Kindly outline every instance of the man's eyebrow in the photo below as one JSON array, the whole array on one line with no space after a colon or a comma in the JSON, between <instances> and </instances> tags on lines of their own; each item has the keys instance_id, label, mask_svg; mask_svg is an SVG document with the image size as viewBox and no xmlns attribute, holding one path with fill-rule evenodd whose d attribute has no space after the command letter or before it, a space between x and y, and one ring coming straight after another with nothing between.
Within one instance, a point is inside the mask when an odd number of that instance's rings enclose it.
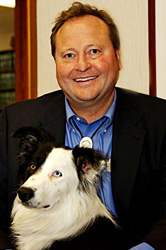
<instances>
[{"instance_id":1,"label":"man's eyebrow","mask_svg":"<svg viewBox=\"0 0 166 250\"><path fill-rule=\"evenodd\" d=\"M98 44L88 44L90 45L86 45L85 48L86 49L90 48L91 47L96 47L100 48L104 47L104 45Z\"/></svg>"},{"instance_id":2,"label":"man's eyebrow","mask_svg":"<svg viewBox=\"0 0 166 250\"><path fill-rule=\"evenodd\" d=\"M75 51L76 53L76 49L74 48L66 48L65 50L64 48L62 52L61 50L61 54L67 53L69 51L70 52L71 51Z\"/></svg>"}]
</instances>

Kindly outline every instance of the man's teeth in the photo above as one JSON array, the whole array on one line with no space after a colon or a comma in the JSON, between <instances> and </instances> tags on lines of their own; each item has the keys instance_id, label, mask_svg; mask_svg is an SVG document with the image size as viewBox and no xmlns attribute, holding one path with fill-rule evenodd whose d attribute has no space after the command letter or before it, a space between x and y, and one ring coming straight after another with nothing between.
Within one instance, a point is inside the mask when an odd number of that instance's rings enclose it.
<instances>
[{"instance_id":1,"label":"man's teeth","mask_svg":"<svg viewBox=\"0 0 166 250\"><path fill-rule=\"evenodd\" d=\"M94 77L80 78L75 79L76 82L85 82L83 81L93 80L97 78L97 76L94 76Z\"/></svg>"}]
</instances>

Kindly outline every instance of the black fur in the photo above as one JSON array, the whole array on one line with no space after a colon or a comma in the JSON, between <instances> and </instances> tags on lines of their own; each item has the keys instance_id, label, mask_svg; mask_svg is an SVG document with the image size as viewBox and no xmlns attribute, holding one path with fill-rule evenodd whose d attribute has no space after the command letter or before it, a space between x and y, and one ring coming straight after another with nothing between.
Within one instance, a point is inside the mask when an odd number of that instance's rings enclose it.
<instances>
[{"instance_id":1,"label":"black fur","mask_svg":"<svg viewBox=\"0 0 166 250\"><path fill-rule=\"evenodd\" d=\"M75 162L75 164L80 170L80 171L84 172L84 169L83 171L82 167L85 163L86 166L87 162L85 160L87 159L89 164L97 171L99 171L99 162L106 159L103 155L98 152L98 151L90 149L91 148L85 148L76 146L73 150L73 154Z\"/></svg>"},{"instance_id":2,"label":"black fur","mask_svg":"<svg viewBox=\"0 0 166 250\"><path fill-rule=\"evenodd\" d=\"M98 217L94 223L94 224L83 233L75 238L69 239L62 241L57 241L53 244L49 250L128 250L124 232L120 229L115 229L115 227L112 222L111 222L107 219L102 217Z\"/></svg>"},{"instance_id":3,"label":"black fur","mask_svg":"<svg viewBox=\"0 0 166 250\"><path fill-rule=\"evenodd\" d=\"M19 168L18 177L20 183L24 182L33 174L37 171L44 162L46 158L51 151L56 145L53 137L41 128L37 128L30 126L26 126L28 127L23 127L16 130L13 134L13 138L19 138L18 152L17 152ZM87 166L92 167L97 171L99 170L99 163L101 160L105 160L105 157L97 151L87 148L81 148L77 146L73 150L73 154L74 162L77 167L78 175L79 179L84 183L83 187L86 186L86 182L85 182L83 177L85 173L85 169ZM65 147L67 150L71 148ZM34 166L34 168L31 167Z\"/></svg>"},{"instance_id":4,"label":"black fur","mask_svg":"<svg viewBox=\"0 0 166 250\"><path fill-rule=\"evenodd\" d=\"M45 160L47 156L55 145L54 138L43 130L43 129L39 128L35 128L31 126L26 126L28 127L23 127L18 129L13 133L13 137L15 138L19 138L18 152L17 153L19 169L18 176L19 182L22 183L26 181L29 177L37 171ZM31 167L33 164L35 167L33 170Z\"/></svg>"},{"instance_id":5,"label":"black fur","mask_svg":"<svg viewBox=\"0 0 166 250\"><path fill-rule=\"evenodd\" d=\"M89 148L80 147L76 146L73 150L74 162L77 167L77 170L78 176L80 180L80 186L84 191L88 191L88 187L92 186L90 185L97 186L95 185L99 182L98 181L100 170L100 163L101 161L105 161L106 159L102 154L95 150L93 150ZM87 178L85 178L86 172L91 168L92 168L99 173L96 176L96 178L93 183L89 183Z\"/></svg>"}]
</instances>

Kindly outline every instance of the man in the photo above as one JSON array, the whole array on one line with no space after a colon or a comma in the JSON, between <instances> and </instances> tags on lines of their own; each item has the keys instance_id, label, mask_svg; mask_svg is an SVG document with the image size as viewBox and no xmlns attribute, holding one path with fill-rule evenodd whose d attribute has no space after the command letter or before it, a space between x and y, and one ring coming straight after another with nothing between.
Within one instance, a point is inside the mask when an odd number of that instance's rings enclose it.
<instances>
[{"instance_id":1,"label":"man","mask_svg":"<svg viewBox=\"0 0 166 250\"><path fill-rule=\"evenodd\" d=\"M73 147L77 145L90 145L104 154L111 159L111 168L106 169L99 191L99 195L106 206L117 218L125 233L129 248L144 250L162 250L166 249L166 119L166 102L146 95L138 94L115 87L121 67L119 38L116 26L108 14L93 7L75 2L69 10L62 12L57 19L51 35L52 54L55 59L58 82L63 91L54 92L34 100L30 100L16 104L6 108L1 115L0 128L0 205L1 231L4 233L14 196L14 191L17 185L16 139L10 137L11 133L18 127L29 125L40 126L53 135L57 144Z\"/></svg>"}]
</instances>

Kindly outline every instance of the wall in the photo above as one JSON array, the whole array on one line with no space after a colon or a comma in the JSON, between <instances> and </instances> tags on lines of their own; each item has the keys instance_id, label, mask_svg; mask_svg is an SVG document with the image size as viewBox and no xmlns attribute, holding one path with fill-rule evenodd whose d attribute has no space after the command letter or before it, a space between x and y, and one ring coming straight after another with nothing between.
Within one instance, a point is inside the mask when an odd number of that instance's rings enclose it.
<instances>
[{"instance_id":1,"label":"wall","mask_svg":"<svg viewBox=\"0 0 166 250\"><path fill-rule=\"evenodd\" d=\"M160 0L156 0L156 62L157 68L156 66L157 72L156 71L157 78L157 96L162 98L166 99L166 1Z\"/></svg>"},{"instance_id":2,"label":"wall","mask_svg":"<svg viewBox=\"0 0 166 250\"><path fill-rule=\"evenodd\" d=\"M11 39L14 35L14 31L10 33L5 33L1 34L2 36L2 38L0 40L0 51L6 50L10 50L14 48L11 46Z\"/></svg>"},{"instance_id":3,"label":"wall","mask_svg":"<svg viewBox=\"0 0 166 250\"><path fill-rule=\"evenodd\" d=\"M118 86L124 87L145 93L149 93L149 79L148 56L148 0L138 0L140 1L131 0L80 0L84 3L89 3L106 10L112 15L119 28L121 39L121 51L123 68L121 72L119 81L118 82ZM38 94L39 96L47 92L53 91L58 88L55 76L55 64L51 55L50 38L51 31L56 16L62 10L68 8L73 1L69 0L51 0L47 1L43 0L37 0L37 37L38 45L37 43L38 51Z\"/></svg>"},{"instance_id":4,"label":"wall","mask_svg":"<svg viewBox=\"0 0 166 250\"><path fill-rule=\"evenodd\" d=\"M14 10L13 8L9 8L0 6L0 51L6 50L10 50L14 48L11 45L11 40L13 36L14 38Z\"/></svg>"}]
</instances>

